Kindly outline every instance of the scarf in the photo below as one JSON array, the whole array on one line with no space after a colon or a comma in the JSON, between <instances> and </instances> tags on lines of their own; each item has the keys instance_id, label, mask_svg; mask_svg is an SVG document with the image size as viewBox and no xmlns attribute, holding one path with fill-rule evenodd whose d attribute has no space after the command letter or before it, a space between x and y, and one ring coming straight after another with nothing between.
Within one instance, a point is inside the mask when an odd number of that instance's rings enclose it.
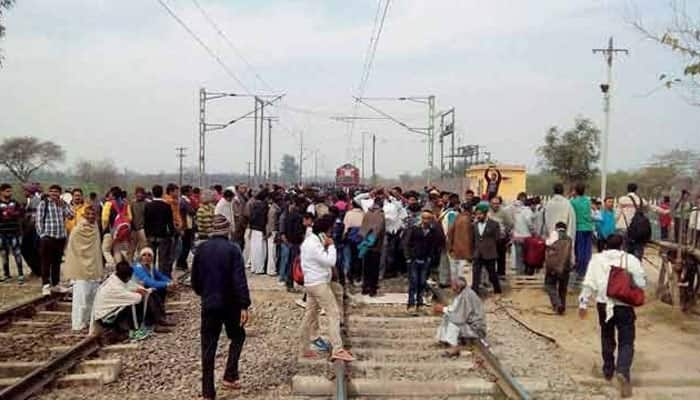
<instances>
[{"instance_id":1,"label":"scarf","mask_svg":"<svg viewBox=\"0 0 700 400\"><path fill-rule=\"evenodd\" d=\"M98 280L102 278L103 272L103 262L99 236L99 230L96 224L90 224L85 219L81 219L69 238L65 253L66 256L65 261L64 274L67 279L80 280Z\"/></svg>"}]
</instances>

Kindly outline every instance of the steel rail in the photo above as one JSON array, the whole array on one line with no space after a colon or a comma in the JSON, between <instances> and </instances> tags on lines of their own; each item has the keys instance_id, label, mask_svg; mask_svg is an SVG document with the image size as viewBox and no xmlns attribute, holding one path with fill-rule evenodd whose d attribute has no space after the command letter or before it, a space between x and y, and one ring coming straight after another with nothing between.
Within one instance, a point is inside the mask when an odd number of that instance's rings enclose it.
<instances>
[{"instance_id":1,"label":"steel rail","mask_svg":"<svg viewBox=\"0 0 700 400\"><path fill-rule=\"evenodd\" d=\"M8 325L13 321L21 317L31 317L36 312L36 308L50 304L56 301L62 297L62 294L53 294L38 296L22 302L6 310L0 311L0 327Z\"/></svg>"},{"instance_id":2,"label":"steel rail","mask_svg":"<svg viewBox=\"0 0 700 400\"><path fill-rule=\"evenodd\" d=\"M335 360L333 365L335 376L335 392L333 398L335 400L348 400L348 392L347 383L348 377L346 373L347 371L348 362L340 360ZM344 327L347 327L348 320L347 315L348 306L346 307L347 302L346 295L346 290L344 285L342 285L343 289L341 298L343 303L339 306L342 308L342 322Z\"/></svg>"},{"instance_id":3,"label":"steel rail","mask_svg":"<svg viewBox=\"0 0 700 400\"><path fill-rule=\"evenodd\" d=\"M496 356L491 350L491 348L487 341L483 339L473 341L474 348L486 362L486 366L496 377L496 383L506 397L511 400L529 400L532 398L522 385L507 372ZM428 285L429 291L430 289L437 301L443 304L448 304L447 296L439 289L431 285Z\"/></svg>"},{"instance_id":4,"label":"steel rail","mask_svg":"<svg viewBox=\"0 0 700 400\"><path fill-rule=\"evenodd\" d=\"M0 391L0 400L24 400L37 393L54 380L61 374L68 371L74 367L84 358L96 352L100 347L99 336L89 336L60 355L32 371L30 374L26 375L18 382Z\"/></svg>"}]
</instances>

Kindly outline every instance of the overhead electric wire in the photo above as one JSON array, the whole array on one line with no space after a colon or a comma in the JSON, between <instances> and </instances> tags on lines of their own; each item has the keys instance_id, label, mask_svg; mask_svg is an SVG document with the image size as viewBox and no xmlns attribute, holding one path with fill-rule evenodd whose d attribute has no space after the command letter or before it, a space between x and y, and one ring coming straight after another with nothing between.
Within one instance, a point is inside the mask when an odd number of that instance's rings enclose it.
<instances>
[{"instance_id":1,"label":"overhead electric wire","mask_svg":"<svg viewBox=\"0 0 700 400\"><path fill-rule=\"evenodd\" d=\"M199 3L198 0L192 0L193 3L205 19L234 52L235 54L246 66L254 75L256 79L262 83L269 91L274 91L271 85L266 81L262 77L253 66L243 55L234 43Z\"/></svg>"},{"instance_id":2,"label":"overhead electric wire","mask_svg":"<svg viewBox=\"0 0 700 400\"><path fill-rule=\"evenodd\" d=\"M181 27L186 30L189 34L211 57L215 59L218 64L224 69L224 71L240 85L246 93L250 95L251 93L245 84L238 77L232 69L228 67L218 55L176 14L163 0L157 0L160 5L165 9L172 18L176 20Z\"/></svg>"}]
</instances>

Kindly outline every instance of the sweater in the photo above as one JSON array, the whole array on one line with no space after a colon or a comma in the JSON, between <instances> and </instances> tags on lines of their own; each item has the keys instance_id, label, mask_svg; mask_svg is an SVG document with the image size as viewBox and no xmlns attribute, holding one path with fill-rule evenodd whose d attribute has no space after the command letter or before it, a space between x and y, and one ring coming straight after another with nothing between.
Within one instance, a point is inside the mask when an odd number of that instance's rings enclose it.
<instances>
[{"instance_id":1,"label":"sweater","mask_svg":"<svg viewBox=\"0 0 700 400\"><path fill-rule=\"evenodd\" d=\"M570 202L575 212L576 220L576 231L584 232L588 232L593 231L594 225L591 216L591 203L590 199L586 196L577 196L570 200Z\"/></svg>"},{"instance_id":2,"label":"sweater","mask_svg":"<svg viewBox=\"0 0 700 400\"><path fill-rule=\"evenodd\" d=\"M137 231L143 229L144 229L144 219L145 209L147 202L144 200L140 201L136 200L131 203L132 221L132 225L133 229Z\"/></svg>"},{"instance_id":3,"label":"sweater","mask_svg":"<svg viewBox=\"0 0 700 400\"><path fill-rule=\"evenodd\" d=\"M8 201L0 199L0 234L13 235L20 235L20 224L23 214L23 209L13 198Z\"/></svg>"},{"instance_id":4,"label":"sweater","mask_svg":"<svg viewBox=\"0 0 700 400\"><path fill-rule=\"evenodd\" d=\"M472 260L472 252L473 240L472 236L473 232L472 223L472 218L470 212L463 212L458 214L454 222L449 229L447 236L447 251L451 258L458 260Z\"/></svg>"},{"instance_id":5,"label":"sweater","mask_svg":"<svg viewBox=\"0 0 700 400\"><path fill-rule=\"evenodd\" d=\"M244 261L239 247L223 236L215 236L202 244L197 249L192 266L191 275L192 287L196 294L201 297L201 307L203 311L223 310L231 308L247 309L251 303L245 272Z\"/></svg>"},{"instance_id":6,"label":"sweater","mask_svg":"<svg viewBox=\"0 0 700 400\"><path fill-rule=\"evenodd\" d=\"M144 217L144 227L147 238L168 238L173 236L175 232L172 209L170 206L161 199L155 199L154 201L150 202L145 206Z\"/></svg>"},{"instance_id":7,"label":"sweater","mask_svg":"<svg viewBox=\"0 0 700 400\"><path fill-rule=\"evenodd\" d=\"M215 213L215 207L211 204L205 204L201 205L197 211L196 218L196 223L198 235L198 239L205 239L209 238L210 233L212 229L212 225Z\"/></svg>"}]
</instances>

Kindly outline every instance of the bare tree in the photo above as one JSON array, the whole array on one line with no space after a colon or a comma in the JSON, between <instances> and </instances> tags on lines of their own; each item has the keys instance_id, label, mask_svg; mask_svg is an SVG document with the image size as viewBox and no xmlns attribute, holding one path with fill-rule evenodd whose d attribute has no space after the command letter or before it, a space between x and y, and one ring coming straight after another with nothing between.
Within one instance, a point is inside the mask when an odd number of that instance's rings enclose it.
<instances>
[{"instance_id":1,"label":"bare tree","mask_svg":"<svg viewBox=\"0 0 700 400\"><path fill-rule=\"evenodd\" d=\"M75 176L82 182L88 184L93 184L98 186L101 191L116 184L119 179L119 173L117 168L112 160L106 159L98 161L81 160L76 163L75 170Z\"/></svg>"},{"instance_id":2,"label":"bare tree","mask_svg":"<svg viewBox=\"0 0 700 400\"><path fill-rule=\"evenodd\" d=\"M656 31L645 25L639 15L632 20L631 24L644 36L671 50L677 57L681 58L684 64L683 74L668 72L663 73L658 77L661 82L660 88L664 87L671 88L677 87L683 90L683 95L688 103L695 106L700 106L700 7L690 11L685 1L672 0L670 4L671 17L663 30Z\"/></svg>"},{"instance_id":3,"label":"bare tree","mask_svg":"<svg viewBox=\"0 0 700 400\"><path fill-rule=\"evenodd\" d=\"M15 0L0 0L0 38L1 40L4 35L6 30L4 24L3 25L1 18L2 20L4 10L8 9L14 4ZM2 66L3 57L1 48L0 50L0 66Z\"/></svg>"},{"instance_id":4,"label":"bare tree","mask_svg":"<svg viewBox=\"0 0 700 400\"><path fill-rule=\"evenodd\" d=\"M32 174L38 170L64 160L65 155L61 146L50 141L41 141L37 138L33 137L16 137L5 139L0 146L0 165L3 166L22 183L28 182Z\"/></svg>"}]
</instances>

